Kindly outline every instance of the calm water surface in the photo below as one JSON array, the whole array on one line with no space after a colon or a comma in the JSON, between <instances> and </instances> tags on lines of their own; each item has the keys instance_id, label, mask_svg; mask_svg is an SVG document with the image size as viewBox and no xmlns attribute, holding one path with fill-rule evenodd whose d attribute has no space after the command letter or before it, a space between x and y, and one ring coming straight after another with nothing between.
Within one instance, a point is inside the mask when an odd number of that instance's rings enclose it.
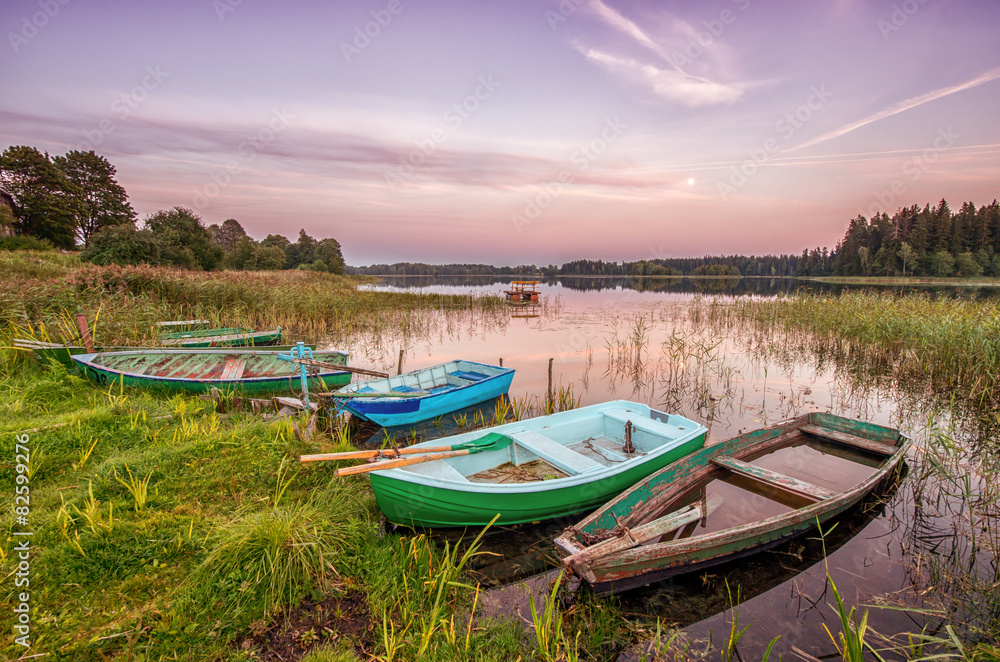
<instances>
[{"instance_id":1,"label":"calm water surface","mask_svg":"<svg viewBox=\"0 0 1000 662\"><path fill-rule=\"evenodd\" d=\"M350 348L353 364L394 372L400 349L405 352L404 370L412 370L459 358L515 368L510 397L541 402L547 391L549 358L553 359L553 387L572 390L582 406L622 398L688 417L709 426L709 443L817 410L898 428L919 439L935 406L935 395L917 385L898 385L884 377L859 375L849 365L805 337L718 323L711 311L742 296L774 296L803 286L794 281L637 282L632 279L584 279L542 284L539 305L510 307L499 314L455 318L442 314L425 327L374 340L360 340ZM975 556L955 541L952 518L939 507L933 513L921 504L928 486L910 478L889 485L838 520L823 542L814 532L769 552L617 596L625 614L639 621L656 617L683 627L693 647L725 637L737 603L740 626L753 623L741 643L741 653L757 660L769 640L781 635L777 647L786 656L794 647L821 658L836 653L822 625L836 632L840 626L827 579L827 569L848 605L873 605L868 623L885 635L935 626L934 619L878 605L924 605L921 593L928 581L922 555L932 548L957 546L949 552L974 564ZM479 562L482 580L495 585L482 600L488 613L526 616L526 595L547 589L556 565L551 539L573 521L559 521L493 532L485 548L503 556ZM365 287L451 294L498 293L508 282L501 279L398 278ZM419 433L430 438L455 430L448 422L422 426ZM995 292L947 290L945 296L995 296ZM638 659L638 648L624 652L624 659Z\"/></svg>"}]
</instances>

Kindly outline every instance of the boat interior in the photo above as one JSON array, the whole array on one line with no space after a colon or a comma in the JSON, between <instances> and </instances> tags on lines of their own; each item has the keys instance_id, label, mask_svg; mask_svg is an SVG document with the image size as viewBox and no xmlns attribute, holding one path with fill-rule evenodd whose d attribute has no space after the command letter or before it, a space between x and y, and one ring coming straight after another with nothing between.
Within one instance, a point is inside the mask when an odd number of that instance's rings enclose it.
<instances>
[{"instance_id":1,"label":"boat interior","mask_svg":"<svg viewBox=\"0 0 1000 662\"><path fill-rule=\"evenodd\" d=\"M376 393L439 393L467 386L494 376L509 372L509 370L504 368L459 360L405 374L353 384L344 388L341 392Z\"/></svg>"},{"instance_id":2,"label":"boat interior","mask_svg":"<svg viewBox=\"0 0 1000 662\"><path fill-rule=\"evenodd\" d=\"M545 428L504 432L513 442L504 449L467 455L436 462L410 465L402 470L453 481L494 484L531 482L598 472L645 455L689 434L695 424L680 416L663 416L667 420L659 421L627 409L609 409ZM631 454L625 450L625 427L628 422L632 423L631 441L634 450Z\"/></svg>"},{"instance_id":3,"label":"boat interior","mask_svg":"<svg viewBox=\"0 0 1000 662\"><path fill-rule=\"evenodd\" d=\"M278 352L246 351L209 352L163 352L104 354L95 357L94 364L117 371L160 378L187 379L211 379L234 380L259 377L290 376L294 371L293 363L278 359ZM347 354L342 352L317 352L312 355L315 360L331 363L346 364Z\"/></svg>"},{"instance_id":4,"label":"boat interior","mask_svg":"<svg viewBox=\"0 0 1000 662\"><path fill-rule=\"evenodd\" d=\"M839 438L823 437L824 429L812 425L812 433L798 429L786 436L780 444L773 444L759 452L735 452L714 457L710 472L682 492L664 499L664 505L655 513L627 523L632 527L674 516L687 507L698 506L703 515L681 527L645 541L649 544L709 534L784 514L839 495L853 488L875 474L896 449L888 444L836 433ZM617 513L618 519L625 522L630 513Z\"/></svg>"}]
</instances>

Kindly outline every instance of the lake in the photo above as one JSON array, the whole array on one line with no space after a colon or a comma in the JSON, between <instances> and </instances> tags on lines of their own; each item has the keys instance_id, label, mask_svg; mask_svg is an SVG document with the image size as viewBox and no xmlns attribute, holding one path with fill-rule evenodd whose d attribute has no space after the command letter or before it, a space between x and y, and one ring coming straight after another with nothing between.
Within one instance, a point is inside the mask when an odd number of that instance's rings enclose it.
<instances>
[{"instance_id":1,"label":"lake","mask_svg":"<svg viewBox=\"0 0 1000 662\"><path fill-rule=\"evenodd\" d=\"M405 372L458 358L515 368L510 397L540 404L548 391L551 358L553 390L572 393L583 406L621 398L700 421L709 428L708 444L816 410L899 428L924 449L944 430L965 450L982 449L996 433L987 416L948 406L947 400L920 383L897 383L889 375L860 373L849 359L802 334L735 324L723 309L743 297L773 297L804 288L836 295L843 287L785 279L663 279L581 278L542 282L538 305L512 305L496 314L431 314L426 324L373 339L359 336L350 347L353 364L394 372L402 349ZM959 589L943 580L952 564L975 574L990 573L989 548L969 548L960 523L967 499L927 468L922 455L910 457L911 473L828 525L825 541L813 533L754 557L628 592L616 598L627 618L641 624L655 618L682 626L693 651L727 635L737 605L739 626L751 625L740 644L740 653L758 660L768 642L780 636L775 650L787 655L795 648L820 658L837 653L822 624L836 632L840 625L827 575L835 582L847 605L870 606L869 626L886 636L940 625L942 618L890 607L946 608L949 593ZM486 549L503 557L478 564L483 580L494 585L482 598L489 613L524 616L527 594L547 590L556 556L549 541L572 521L559 521L505 531L487 537ZM510 281L492 277L393 277L363 287L470 295L500 292ZM933 291L939 295L996 298L996 288L894 288L901 291ZM427 438L449 433L452 425L423 425L417 432ZM641 645L621 652L624 659L638 659ZM978 616L971 615L966 636L973 638ZM981 475L970 465L972 492Z\"/></svg>"}]
</instances>

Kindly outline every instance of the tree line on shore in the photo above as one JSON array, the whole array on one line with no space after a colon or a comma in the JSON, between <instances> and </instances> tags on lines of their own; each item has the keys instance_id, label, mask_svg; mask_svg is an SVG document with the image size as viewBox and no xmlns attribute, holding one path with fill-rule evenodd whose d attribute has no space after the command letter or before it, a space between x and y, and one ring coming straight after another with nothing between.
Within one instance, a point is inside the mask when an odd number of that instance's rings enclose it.
<instances>
[{"instance_id":1,"label":"tree line on shore","mask_svg":"<svg viewBox=\"0 0 1000 662\"><path fill-rule=\"evenodd\" d=\"M29 146L10 146L0 156L0 247L55 248L70 249L82 247L81 259L97 263L170 265L195 269L305 269L365 275L383 275L620 276L906 276L959 277L1000 276L1000 202L978 207L967 201L954 213L946 202L901 208L892 216L880 212L869 219L861 215L850 221L844 237L833 250L819 247L805 250L799 255L723 255L686 258L654 258L635 261L574 260L560 266L461 264L435 265L407 262L346 268L339 243L333 238L314 239L301 229L296 243L274 233L259 242L249 237L235 218L206 227L193 211L179 206L149 215L139 229L125 189L117 182L115 166L95 152L72 151L52 158Z\"/></svg>"},{"instance_id":2,"label":"tree line on shore","mask_svg":"<svg viewBox=\"0 0 1000 662\"><path fill-rule=\"evenodd\" d=\"M141 228L136 226L137 217L125 190L116 180L116 168L104 157L93 152L71 151L65 155L52 157L29 146L10 146L0 156L0 247L41 249L52 247L67 250L82 248L80 259L97 264L148 264L208 270L223 268L239 270L304 269L343 273L344 265L340 244L333 238L315 239L302 230L294 243L282 235L271 234L259 242L249 237L236 218L207 226L194 211L181 207L158 211L146 217Z\"/></svg>"},{"instance_id":3,"label":"tree line on shore","mask_svg":"<svg viewBox=\"0 0 1000 662\"><path fill-rule=\"evenodd\" d=\"M780 277L835 276L996 277L1000 276L1000 204L996 201L978 208L971 202L965 202L955 214L944 199L939 204L901 208L892 217L884 213L877 214L870 220L861 215L850 221L846 234L832 251L827 248L806 249L799 255L725 255L683 258L656 258L634 261L575 260L562 265L502 267L482 264L433 265L405 262L348 268L351 273L366 275L512 275L548 277L567 276L758 276Z\"/></svg>"}]
</instances>

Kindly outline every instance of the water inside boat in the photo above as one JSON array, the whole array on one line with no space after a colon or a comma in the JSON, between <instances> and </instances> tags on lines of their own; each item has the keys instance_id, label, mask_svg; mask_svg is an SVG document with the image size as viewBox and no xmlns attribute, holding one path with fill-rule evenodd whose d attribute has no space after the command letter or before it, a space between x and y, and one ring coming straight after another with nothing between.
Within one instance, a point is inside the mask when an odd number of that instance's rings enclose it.
<instances>
[{"instance_id":1,"label":"water inside boat","mask_svg":"<svg viewBox=\"0 0 1000 662\"><path fill-rule=\"evenodd\" d=\"M738 526L745 525L810 505L814 500L787 492L719 467L698 484L664 509L661 514L666 514L687 505L705 500L719 503L706 519L689 525L670 535L650 542L663 541L707 534ZM848 490L875 473L884 459L856 450L832 443L803 437L793 445L780 447L764 454L743 460L757 466L838 493Z\"/></svg>"}]
</instances>

